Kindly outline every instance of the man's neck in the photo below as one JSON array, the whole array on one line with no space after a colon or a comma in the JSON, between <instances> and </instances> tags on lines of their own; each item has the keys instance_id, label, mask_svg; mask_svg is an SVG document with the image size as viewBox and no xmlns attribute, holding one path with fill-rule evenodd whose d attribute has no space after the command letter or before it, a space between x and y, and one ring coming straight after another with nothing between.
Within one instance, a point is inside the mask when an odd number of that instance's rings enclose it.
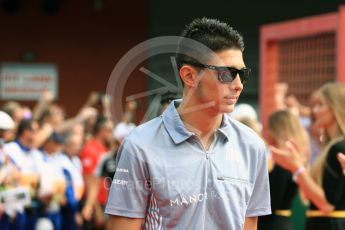
<instances>
[{"instance_id":1,"label":"man's neck","mask_svg":"<svg viewBox=\"0 0 345 230\"><path fill-rule=\"evenodd\" d=\"M222 120L222 114L219 113L217 114L211 111L210 112L210 108L201 108L194 111L192 110L198 105L195 105L189 102L189 103L182 101L180 105L177 109L182 121L187 129L188 130L196 134L202 142L205 148L208 149L213 140L214 135L215 131L220 127Z\"/></svg>"}]
</instances>

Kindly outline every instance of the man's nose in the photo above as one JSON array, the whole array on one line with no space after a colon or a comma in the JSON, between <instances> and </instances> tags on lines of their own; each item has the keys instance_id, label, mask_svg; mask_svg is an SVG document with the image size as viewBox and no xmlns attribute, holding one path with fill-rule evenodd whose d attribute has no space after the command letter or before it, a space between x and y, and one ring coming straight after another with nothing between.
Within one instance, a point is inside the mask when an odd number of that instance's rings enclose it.
<instances>
[{"instance_id":1,"label":"man's nose","mask_svg":"<svg viewBox=\"0 0 345 230\"><path fill-rule=\"evenodd\" d=\"M233 90L238 91L242 91L243 89L243 85L240 79L239 74L237 74L235 78L229 85L230 85L230 89Z\"/></svg>"}]
</instances>

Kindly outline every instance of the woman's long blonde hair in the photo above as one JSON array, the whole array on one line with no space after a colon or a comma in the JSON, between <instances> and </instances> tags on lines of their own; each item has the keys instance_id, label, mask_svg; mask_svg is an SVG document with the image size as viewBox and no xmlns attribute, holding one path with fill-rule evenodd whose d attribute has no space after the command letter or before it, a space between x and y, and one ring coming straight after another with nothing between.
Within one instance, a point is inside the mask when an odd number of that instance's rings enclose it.
<instances>
[{"instance_id":1,"label":"woman's long blonde hair","mask_svg":"<svg viewBox=\"0 0 345 230\"><path fill-rule=\"evenodd\" d=\"M325 131L321 139L322 143L322 149L320 154L311 168L311 174L313 178L318 184L322 186L323 174L325 169L329 171L336 176L332 169L328 167L326 160L329 151L331 146L345 138L345 86L339 83L327 83L321 87L321 88L317 91L323 95L330 108L333 113L337 123L338 127L338 131L337 136L330 138Z\"/></svg>"},{"instance_id":2,"label":"woman's long blonde hair","mask_svg":"<svg viewBox=\"0 0 345 230\"><path fill-rule=\"evenodd\" d=\"M292 141L298 146L296 146L305 160L309 157L310 151L310 145L308 133L301 123L297 116L288 110L280 110L271 114L268 121L269 132L271 136L276 142L280 142L280 147L285 145L285 141Z\"/></svg>"}]
</instances>

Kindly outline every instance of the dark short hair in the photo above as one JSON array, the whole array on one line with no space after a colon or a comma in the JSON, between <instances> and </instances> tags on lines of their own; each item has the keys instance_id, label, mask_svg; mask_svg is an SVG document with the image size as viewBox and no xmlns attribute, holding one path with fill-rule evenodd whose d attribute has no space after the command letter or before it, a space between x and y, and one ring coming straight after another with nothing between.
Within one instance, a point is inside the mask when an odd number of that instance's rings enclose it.
<instances>
[{"instance_id":1,"label":"dark short hair","mask_svg":"<svg viewBox=\"0 0 345 230\"><path fill-rule=\"evenodd\" d=\"M191 50L184 48L186 46L184 44L188 38L201 43L214 52L217 52L228 49L237 49L243 52L244 46L243 38L238 31L235 30L225 22L222 22L216 19L202 18L197 18L187 25L183 31L181 35L181 39L179 43L176 55L176 61L179 69L182 67L183 61L197 61L191 56L196 56L200 57L200 55L190 53L190 55L188 55ZM203 56L207 56L207 54L202 54Z\"/></svg>"},{"instance_id":2,"label":"dark short hair","mask_svg":"<svg viewBox=\"0 0 345 230\"><path fill-rule=\"evenodd\" d=\"M21 120L18 126L16 133L16 138L20 138L26 129L27 130L31 130L33 129L33 125L34 121L30 119L26 120L28 119L24 119L22 120Z\"/></svg>"}]
</instances>

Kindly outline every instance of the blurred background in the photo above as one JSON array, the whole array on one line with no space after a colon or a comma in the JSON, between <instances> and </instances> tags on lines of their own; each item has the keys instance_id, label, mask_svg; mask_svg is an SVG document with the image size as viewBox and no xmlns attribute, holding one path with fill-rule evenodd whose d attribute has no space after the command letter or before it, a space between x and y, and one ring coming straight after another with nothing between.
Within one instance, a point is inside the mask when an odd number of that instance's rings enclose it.
<instances>
[{"instance_id":1,"label":"blurred background","mask_svg":"<svg viewBox=\"0 0 345 230\"><path fill-rule=\"evenodd\" d=\"M284 97L289 94L293 95L298 103L308 104L311 93L325 83L332 81L345 82L345 1L332 0L277 1L271 0L251 1L245 0L235 1L215 0L211 1L179 0L171 1L153 0L129 1L107 0L0 0L0 108L12 101L19 103L26 112L32 110L37 104L55 102L63 112L64 119L75 117L75 121L84 123L86 131L88 120L94 113L82 109L90 106L109 119L109 102L103 97L112 72L117 62L132 48L145 40L160 36L179 36L185 25L198 17L216 18L229 24L243 35L245 43L244 59L247 66L252 69L251 79L247 84L238 103L249 103L256 111L265 128L270 112L278 108L276 95L280 93ZM122 107L125 112L123 116L124 130L114 131L113 137L120 143L126 134L146 116L154 95L139 98L135 103L125 102L127 96L135 95L161 87L160 83L137 69L130 74L124 86L121 105L115 105L116 108ZM172 84L176 84L170 58L170 53L149 58L140 64ZM298 199L294 205L293 221L297 229L303 229L304 213L305 208ZM171 94L160 95L157 103L163 104L178 96ZM52 137L50 131L35 147L39 147ZM10 114L17 124L26 116L24 111L18 121L14 114ZM50 124L60 131L61 126ZM108 149L118 149L110 144ZM34 111L28 117L35 117ZM84 219L88 220L87 210ZM42 109L40 115L44 117L44 113Z\"/></svg>"},{"instance_id":2,"label":"blurred background","mask_svg":"<svg viewBox=\"0 0 345 230\"><path fill-rule=\"evenodd\" d=\"M2 0L0 11L0 25L2 30L0 38L0 61L2 66L6 63L35 64L49 64L48 70L54 72L54 86L58 102L65 107L66 111L71 115L77 112L76 104L81 104L90 91L104 91L112 69L122 56L133 47L144 40L158 36L169 35L179 35L185 24L197 17L213 17L227 22L243 34L245 41L245 63L252 68L252 76L241 98L241 102L248 102L258 107L259 83L260 66L259 61L260 27L266 24L328 13L337 12L343 1L335 0L275 1L271 0L257 1L223 1L215 0L210 2L204 1L163 1L153 0L133 2L127 1L105 0L77 0L73 1L59 0ZM128 82L125 92L129 94L153 87L154 82L135 72ZM171 63L165 60L156 60L151 65L155 72L170 79L171 74L165 66ZM11 97L16 100L14 93L7 97L2 84L0 104ZM19 100L30 105L32 100L21 98Z\"/></svg>"}]
</instances>

